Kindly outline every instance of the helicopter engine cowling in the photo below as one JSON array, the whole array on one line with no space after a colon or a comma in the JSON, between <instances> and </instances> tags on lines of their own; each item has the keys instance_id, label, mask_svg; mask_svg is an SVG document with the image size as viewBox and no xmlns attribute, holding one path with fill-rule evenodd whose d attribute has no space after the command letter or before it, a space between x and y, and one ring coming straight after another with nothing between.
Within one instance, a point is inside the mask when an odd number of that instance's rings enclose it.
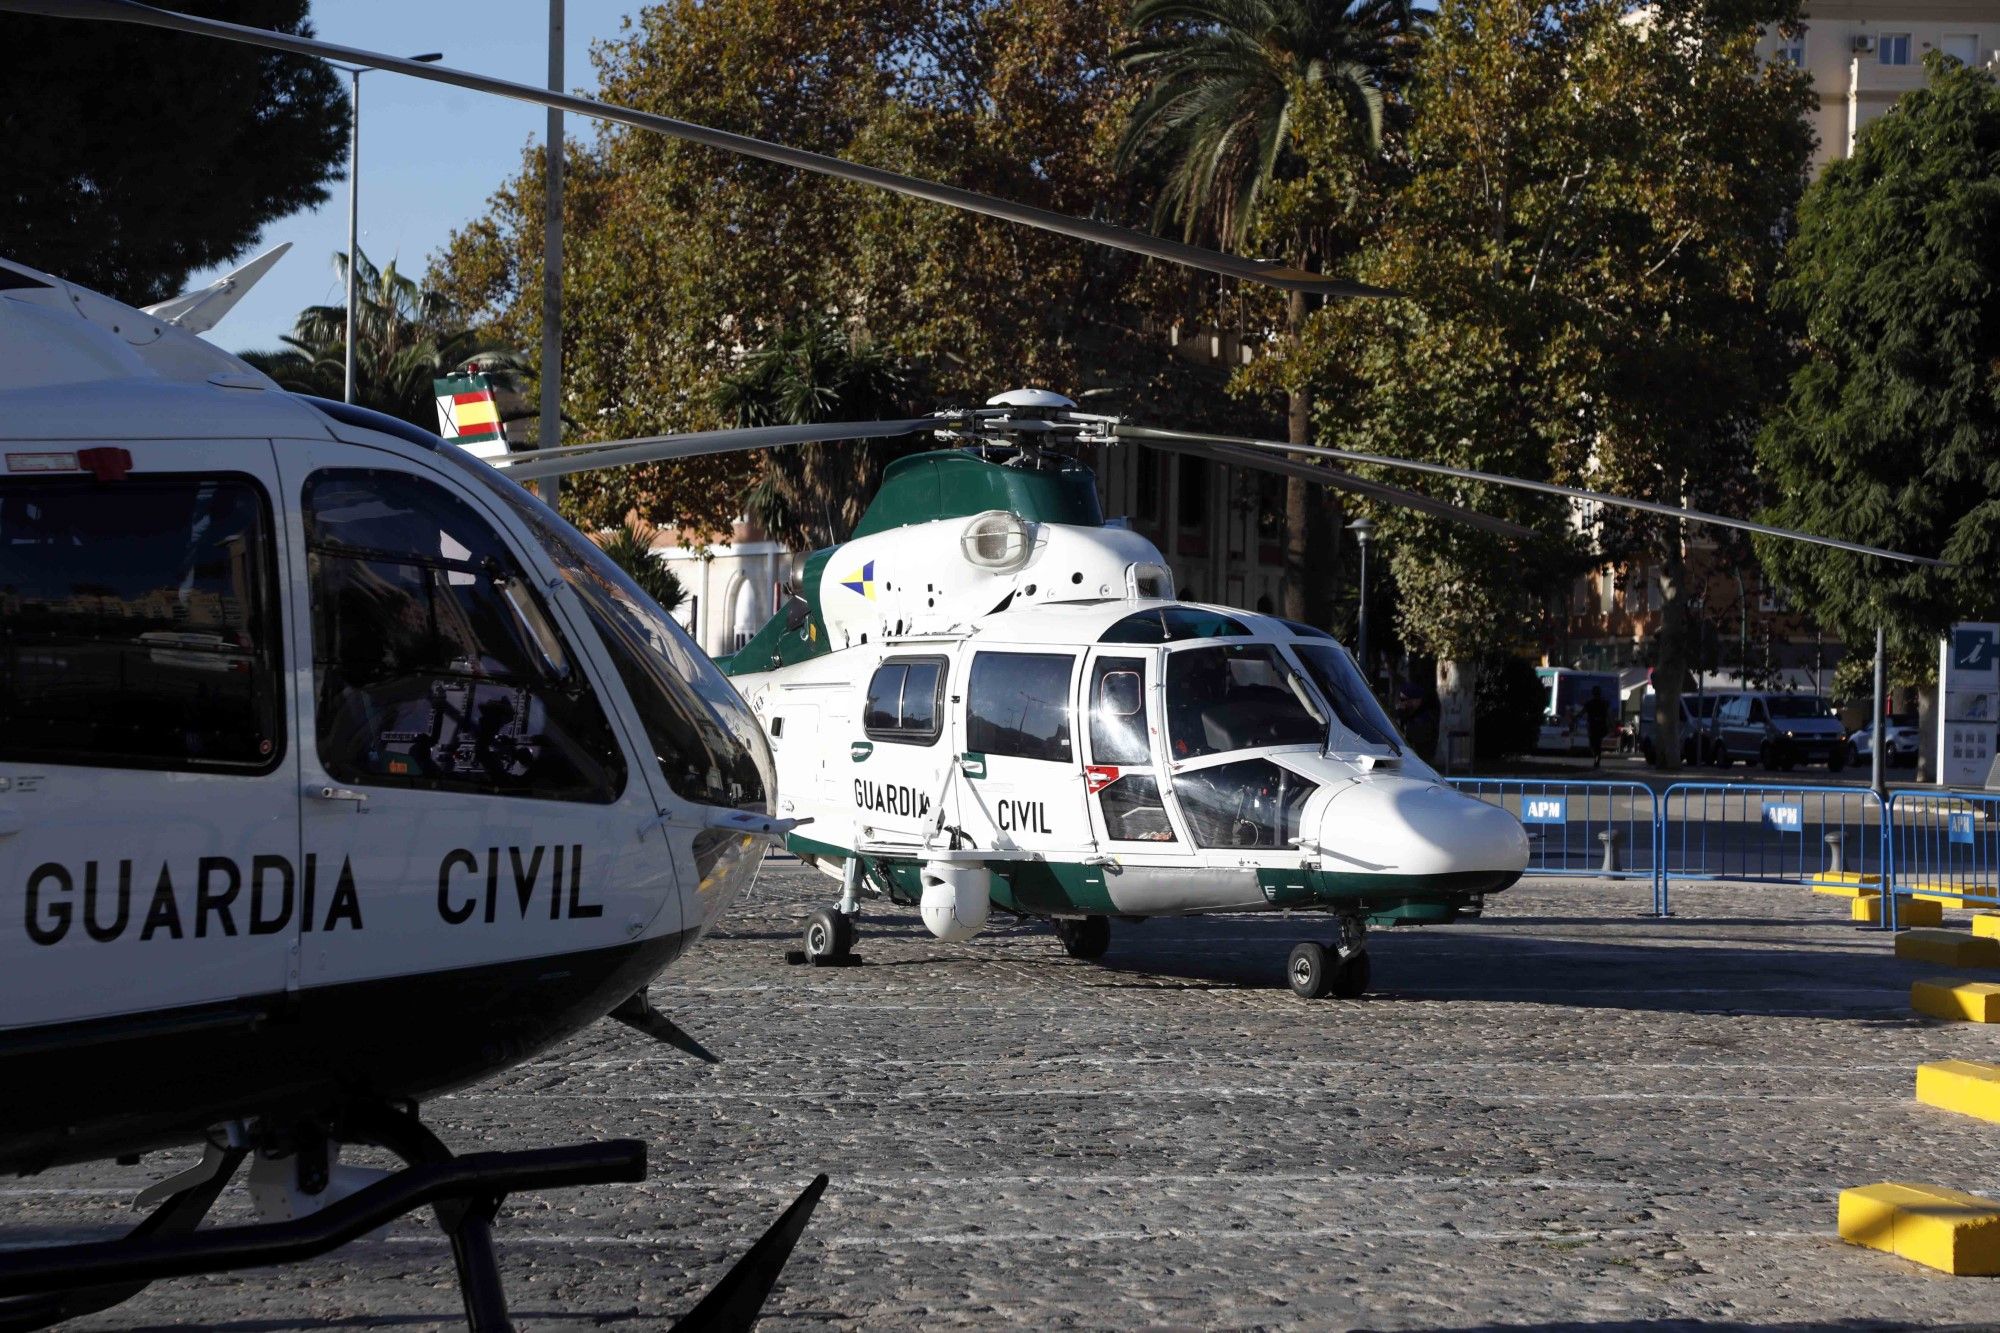
<instances>
[{"instance_id":1,"label":"helicopter engine cowling","mask_svg":"<svg viewBox=\"0 0 2000 1333\"><path fill-rule=\"evenodd\" d=\"M939 940L956 943L970 939L984 928L990 914L991 871L982 866L928 860L922 865L920 911L925 925Z\"/></svg>"}]
</instances>

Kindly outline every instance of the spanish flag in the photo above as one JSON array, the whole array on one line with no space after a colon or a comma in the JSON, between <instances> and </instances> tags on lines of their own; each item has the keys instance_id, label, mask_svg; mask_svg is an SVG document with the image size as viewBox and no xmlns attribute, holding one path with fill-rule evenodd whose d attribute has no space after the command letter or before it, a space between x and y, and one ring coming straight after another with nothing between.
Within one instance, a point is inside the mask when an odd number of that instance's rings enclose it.
<instances>
[{"instance_id":1,"label":"spanish flag","mask_svg":"<svg viewBox=\"0 0 2000 1333\"><path fill-rule=\"evenodd\" d=\"M484 375L446 376L435 381L434 390L440 423L439 432L442 437L463 445L503 441L498 407L491 386Z\"/></svg>"}]
</instances>

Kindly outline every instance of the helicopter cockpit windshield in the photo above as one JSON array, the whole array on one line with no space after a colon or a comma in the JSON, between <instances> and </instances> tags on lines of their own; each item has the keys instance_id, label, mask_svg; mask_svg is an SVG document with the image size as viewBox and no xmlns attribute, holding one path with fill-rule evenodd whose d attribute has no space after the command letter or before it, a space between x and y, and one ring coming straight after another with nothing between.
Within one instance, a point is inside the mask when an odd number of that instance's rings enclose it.
<instances>
[{"instance_id":1,"label":"helicopter cockpit windshield","mask_svg":"<svg viewBox=\"0 0 2000 1333\"><path fill-rule=\"evenodd\" d=\"M1335 713L1336 724L1327 746L1333 752L1357 750L1401 757L1403 749L1397 733L1351 658L1336 642L1294 644L1294 651Z\"/></svg>"},{"instance_id":2,"label":"helicopter cockpit windshield","mask_svg":"<svg viewBox=\"0 0 2000 1333\"><path fill-rule=\"evenodd\" d=\"M684 632L598 546L574 534L537 498L472 457L450 447L438 451L508 505L530 529L579 598L636 707L670 789L690 802L767 813L776 777L766 742L746 705L720 673L696 651Z\"/></svg>"},{"instance_id":3,"label":"helicopter cockpit windshield","mask_svg":"<svg viewBox=\"0 0 2000 1333\"><path fill-rule=\"evenodd\" d=\"M1252 643L1185 648L1169 655L1166 676L1166 711L1170 751L1174 759L1183 760L1251 748L1324 743L1328 721L1319 714L1319 704L1276 644Z\"/></svg>"}]
</instances>

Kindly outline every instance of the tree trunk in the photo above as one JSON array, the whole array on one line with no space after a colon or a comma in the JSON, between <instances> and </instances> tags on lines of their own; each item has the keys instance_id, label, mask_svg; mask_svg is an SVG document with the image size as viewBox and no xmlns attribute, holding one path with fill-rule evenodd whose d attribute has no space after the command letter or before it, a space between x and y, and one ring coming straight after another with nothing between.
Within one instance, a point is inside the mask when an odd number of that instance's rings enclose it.
<instances>
[{"instance_id":1,"label":"tree trunk","mask_svg":"<svg viewBox=\"0 0 2000 1333\"><path fill-rule=\"evenodd\" d=\"M1455 762L1469 763L1474 752L1475 695L1478 678L1477 662L1469 659L1439 659L1436 670L1436 685L1440 708L1439 736L1434 765L1442 772L1449 773Z\"/></svg>"},{"instance_id":2,"label":"tree trunk","mask_svg":"<svg viewBox=\"0 0 2000 1333\"><path fill-rule=\"evenodd\" d=\"M1672 774L1681 768L1683 739L1680 733L1680 699L1689 659L1687 608L1684 593L1685 573L1677 536L1672 536L1669 543L1674 548L1659 568L1662 587L1662 617L1653 674L1655 733L1653 765Z\"/></svg>"},{"instance_id":3,"label":"tree trunk","mask_svg":"<svg viewBox=\"0 0 2000 1333\"><path fill-rule=\"evenodd\" d=\"M1300 478L1286 478L1285 494L1284 574L1281 586L1281 606L1284 617L1324 628L1331 628L1336 548L1332 537L1342 516L1325 486ZM1312 442L1312 393L1307 387L1295 386L1288 391L1287 442L1302 446ZM1288 341L1294 348L1307 316L1305 294L1293 291L1288 302L1286 328Z\"/></svg>"}]
</instances>

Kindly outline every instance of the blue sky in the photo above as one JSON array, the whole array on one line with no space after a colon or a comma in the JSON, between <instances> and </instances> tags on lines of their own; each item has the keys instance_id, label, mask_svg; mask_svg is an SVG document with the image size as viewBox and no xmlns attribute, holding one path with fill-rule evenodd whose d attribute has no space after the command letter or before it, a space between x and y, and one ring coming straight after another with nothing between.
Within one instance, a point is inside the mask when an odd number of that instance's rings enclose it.
<instances>
[{"instance_id":1,"label":"blue sky","mask_svg":"<svg viewBox=\"0 0 2000 1333\"><path fill-rule=\"evenodd\" d=\"M543 138L546 112L538 107L377 71L361 76L360 249L378 264L395 257L404 271L419 273L452 232L484 211L486 198L518 168L523 148ZM446 64L540 86L547 80L547 0L490 0L476 7L413 3L408 0L317 0L311 11L317 35L325 40L402 56L440 50ZM287 240L295 246L207 338L232 351L274 348L306 305L342 303L332 256L346 248L347 185L337 181L324 207L269 223L251 254ZM565 0L565 83L571 91L591 92L596 76L587 56L592 41L619 36L625 17L643 7L637 0ZM566 135L594 135L596 123L565 116ZM234 264L191 276L190 287L201 287Z\"/></svg>"}]
</instances>

